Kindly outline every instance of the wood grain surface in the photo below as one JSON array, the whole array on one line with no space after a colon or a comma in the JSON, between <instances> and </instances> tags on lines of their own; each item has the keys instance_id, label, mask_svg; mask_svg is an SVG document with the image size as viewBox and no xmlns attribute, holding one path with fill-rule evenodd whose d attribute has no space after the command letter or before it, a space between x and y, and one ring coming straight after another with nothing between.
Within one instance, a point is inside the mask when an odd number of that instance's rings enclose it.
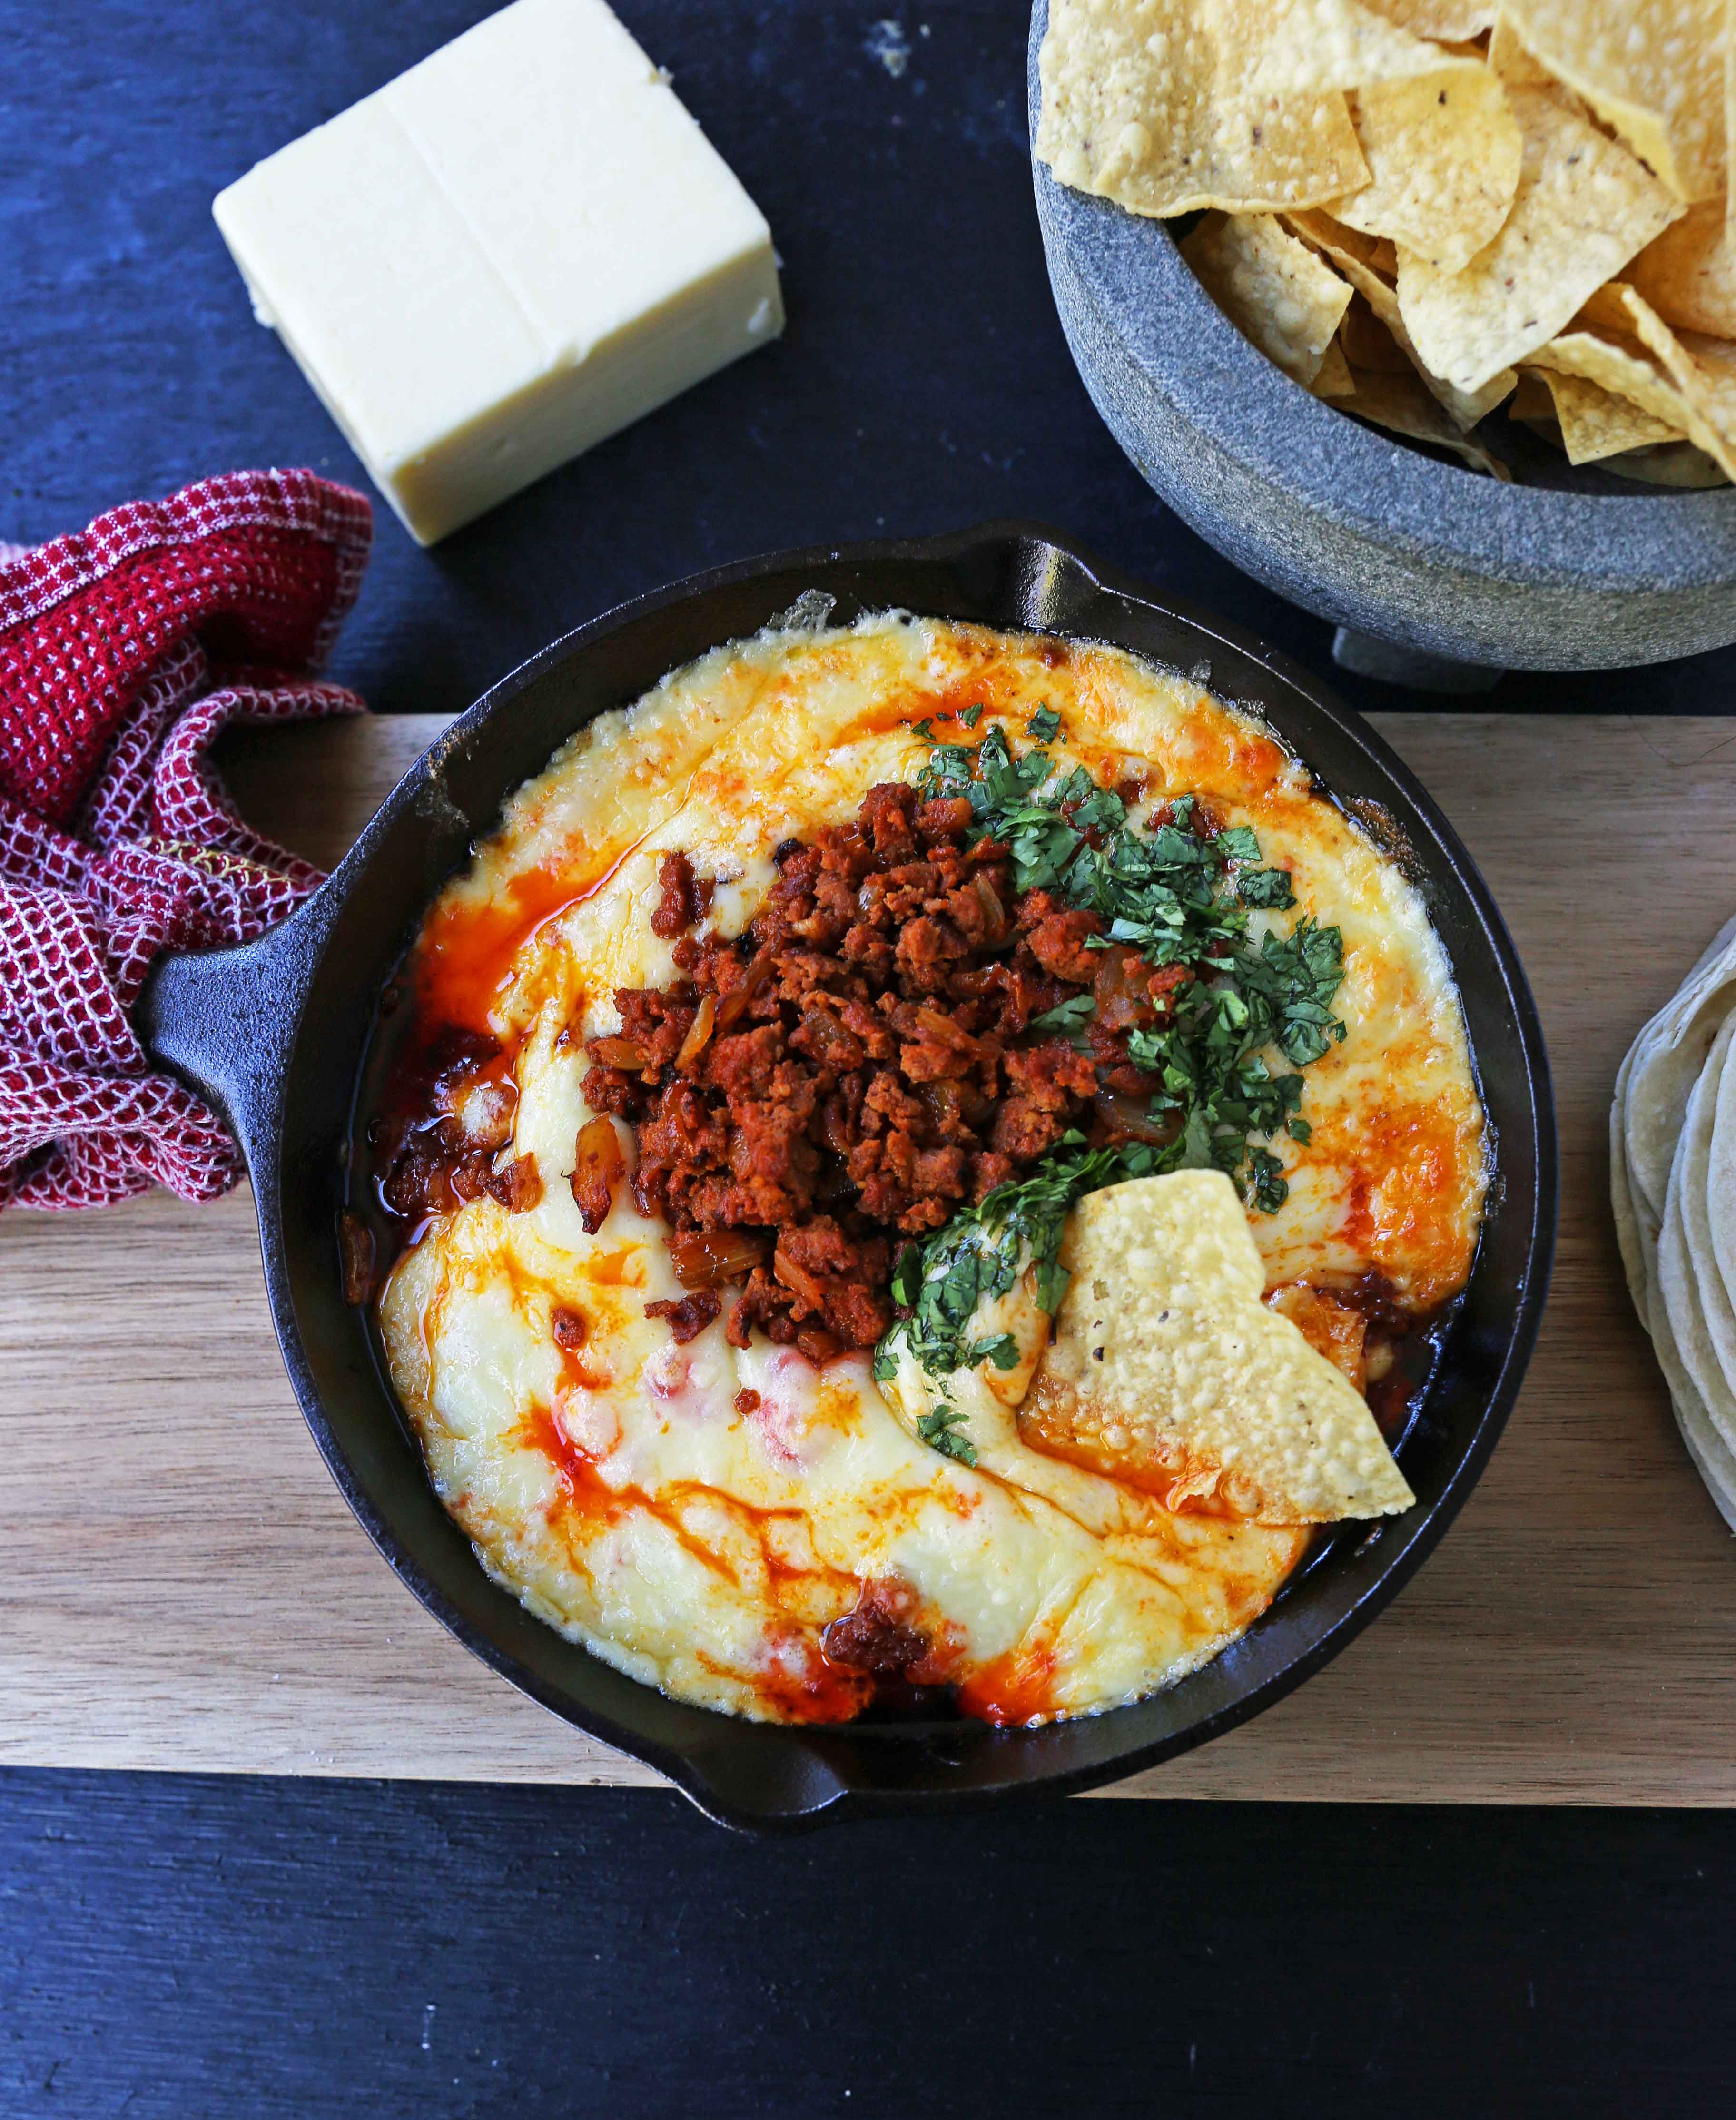
<instances>
[{"instance_id":1,"label":"wood grain surface","mask_svg":"<svg viewBox=\"0 0 1736 2120\"><path fill-rule=\"evenodd\" d=\"M1115 1792L1224 1798L1736 1805L1736 1552L1678 1444L1664 1390L1624 1290L1605 1198L1608 1089L1625 1045L1736 902L1736 723L1716 719L1431 715L1380 720L1468 843L1509 918L1538 997L1554 1064L1563 1155L1561 1246L1541 1345L1506 1437L1456 1526L1394 1606L1327 1670L1256 1722ZM265 1304L249 1198L195 1210L160 1193L96 1216L0 1217L0 1490L9 1540L0 1586L0 1763L636 1783L656 1778L560 1723L472 1660L400 1588L351 1518L315 1454L280 1367ZM440 721L405 717L229 737L222 764L250 817L297 849L329 864Z\"/></svg>"}]
</instances>

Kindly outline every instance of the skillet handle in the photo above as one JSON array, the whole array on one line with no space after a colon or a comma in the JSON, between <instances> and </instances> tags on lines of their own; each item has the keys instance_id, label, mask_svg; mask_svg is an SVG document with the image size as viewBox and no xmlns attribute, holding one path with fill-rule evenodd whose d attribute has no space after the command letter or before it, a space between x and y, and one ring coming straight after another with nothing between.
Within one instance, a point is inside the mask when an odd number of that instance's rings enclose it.
<instances>
[{"instance_id":1,"label":"skillet handle","mask_svg":"<svg viewBox=\"0 0 1736 2120\"><path fill-rule=\"evenodd\" d=\"M282 923L247 945L196 953L165 953L151 969L133 1012L134 1025L150 1057L179 1076L213 1106L240 1143L251 1170L263 1146L273 1137L303 997L335 909L323 886Z\"/></svg>"}]
</instances>

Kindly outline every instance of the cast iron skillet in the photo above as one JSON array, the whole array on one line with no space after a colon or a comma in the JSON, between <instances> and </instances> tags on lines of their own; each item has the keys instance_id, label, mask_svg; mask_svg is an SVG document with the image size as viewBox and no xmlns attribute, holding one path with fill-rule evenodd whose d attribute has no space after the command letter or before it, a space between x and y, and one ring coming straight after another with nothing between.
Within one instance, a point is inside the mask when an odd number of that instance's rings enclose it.
<instances>
[{"instance_id":1,"label":"cast iron skillet","mask_svg":"<svg viewBox=\"0 0 1736 2120\"><path fill-rule=\"evenodd\" d=\"M435 743L395 789L329 881L285 925L247 947L163 960L147 988L139 1016L147 1047L212 1100L240 1139L256 1194L268 1293L284 1360L314 1439L344 1496L392 1567L433 1614L486 1662L559 1715L660 1770L713 1817L738 1826L786 1826L829 1817L1091 1787L1175 1755L1244 1721L1324 1665L1392 1597L1444 1532L1482 1471L1512 1405L1543 1304L1556 1225L1557 1151L1545 1044L1518 959L1496 906L1459 839L1405 767L1358 718L1299 668L1220 621L1161 605L1133 583L1035 526L1005 522L939 539L777 556L719 570L635 601L557 641L496 686ZM1403 1459L1418 1504L1403 1516L1333 1535L1242 1640L1174 1690L1137 1705L1050 1728L998 1732L970 1720L876 1723L807 1729L754 1724L663 1699L563 1639L488 1579L434 1495L386 1381L367 1318L342 1303L335 1230L358 1084L379 995L436 890L495 821L501 802L574 730L722 641L754 632L811 590L835 597L835 621L884 607L1110 641L1205 676L1219 693L1258 709L1345 805L1376 804L1399 826L1459 979L1498 1152L1499 1178L1468 1293Z\"/></svg>"}]
</instances>

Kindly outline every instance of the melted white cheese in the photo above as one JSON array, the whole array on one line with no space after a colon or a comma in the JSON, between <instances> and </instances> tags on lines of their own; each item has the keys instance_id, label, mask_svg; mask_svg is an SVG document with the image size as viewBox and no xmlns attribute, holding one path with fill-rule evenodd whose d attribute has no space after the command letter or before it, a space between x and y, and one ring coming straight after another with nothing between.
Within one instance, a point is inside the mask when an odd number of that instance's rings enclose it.
<instances>
[{"instance_id":1,"label":"melted white cheese","mask_svg":"<svg viewBox=\"0 0 1736 2120\"><path fill-rule=\"evenodd\" d=\"M719 1321L680 1347L644 1304L682 1295L662 1239L621 1185L603 1227L588 1237L566 1186L585 1108L584 1039L617 1027L614 987L665 984L676 975L669 945L649 932L659 853L677 848L720 884L709 918L727 933L744 927L770 879L777 844L853 816L868 785L912 774L929 748L908 726L924 714L980 702L1022 749L1030 713L1047 704L1063 717L1056 760L1138 773L1150 802L1188 791L1259 833L1264 859L1291 866L1303 909L1344 930L1346 1042L1306 1072L1310 1146L1281 1144L1292 1198L1253 1227L1271 1281L1378 1266L1417 1304L1450 1295L1467 1272L1484 1186L1482 1127L1450 971L1414 890L1255 723L1119 651L1075 645L1057 662L1024 639L885 616L832 634L769 635L719 649L580 734L509 804L503 828L435 909L452 950L496 916L519 878L555 879L555 908L502 960L491 1027L519 1045L514 1155L534 1154L545 1184L540 1204L514 1217L484 1197L435 1223L395 1268L379 1305L389 1364L440 1494L491 1571L540 1616L624 1671L681 1698L761 1718L849 1713L849 1687L818 1653L818 1633L876 1579L901 1583L970 1708L1007 1722L1096 1712L1172 1683L1246 1629L1296 1564L1307 1533L1167 1513L1134 1490L1021 1445L1006 1408L985 1392L975 1470L918 1442L855 1356L816 1369L792 1349L728 1346ZM584 1313L586 1346L564 1355L549 1323L556 1303Z\"/></svg>"}]
</instances>

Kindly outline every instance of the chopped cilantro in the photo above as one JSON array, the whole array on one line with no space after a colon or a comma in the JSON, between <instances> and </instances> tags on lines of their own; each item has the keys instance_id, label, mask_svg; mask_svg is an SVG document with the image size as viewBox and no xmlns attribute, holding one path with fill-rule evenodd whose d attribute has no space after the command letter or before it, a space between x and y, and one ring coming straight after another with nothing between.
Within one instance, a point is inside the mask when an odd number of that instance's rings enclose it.
<instances>
[{"instance_id":1,"label":"chopped cilantro","mask_svg":"<svg viewBox=\"0 0 1736 2120\"><path fill-rule=\"evenodd\" d=\"M1244 868L1235 878L1237 895L1244 904L1273 909L1287 909L1296 904L1292 881L1287 870L1274 868Z\"/></svg>"},{"instance_id":2,"label":"chopped cilantro","mask_svg":"<svg viewBox=\"0 0 1736 2120\"><path fill-rule=\"evenodd\" d=\"M912 734L928 741L932 741L933 734L932 720L927 716L910 725Z\"/></svg>"},{"instance_id":3,"label":"chopped cilantro","mask_svg":"<svg viewBox=\"0 0 1736 2120\"><path fill-rule=\"evenodd\" d=\"M1052 1008L1031 1019L1029 1028L1034 1030L1056 1030L1070 1034L1081 1030L1094 1012L1096 1002L1090 993L1081 993L1069 997Z\"/></svg>"},{"instance_id":4,"label":"chopped cilantro","mask_svg":"<svg viewBox=\"0 0 1736 2120\"><path fill-rule=\"evenodd\" d=\"M1008 1335L977 1342L965 1337L978 1300L1004 1294L1029 1263L1041 1306L1053 1315L1068 1284L1058 1253L1067 1212L1078 1197L1113 1182L1186 1168L1218 1168L1232 1178L1250 1208L1273 1213L1288 1196L1281 1160L1264 1141L1309 1140L1300 1072L1275 1072L1264 1056L1274 1048L1296 1071L1320 1058L1346 1031L1331 1009L1345 971L1341 932L1302 917L1288 935L1250 936L1250 909L1287 911L1296 903L1288 872L1261 867L1258 834L1244 825L1201 835L1194 797L1175 799L1157 826L1130 826L1124 802L1078 766L1060 778L1046 750L1015 756L998 726L976 746L936 746L917 783L921 795L966 796L974 815L969 838L1007 847L1017 891L1045 888L1064 903L1094 912L1105 932L1096 946L1129 945L1156 967L1180 966L1194 974L1176 990L1164 1022L1129 1034L1129 1058L1152 1079L1148 1111L1159 1139L1092 1150L1076 1131L1022 1179L998 1188L900 1258L891 1285L901 1317L876 1351L876 1374L893 1373L901 1345L934 1379L989 1360L1009 1369L1017 1360ZM1092 997L1081 993L1035 1020L1033 1028L1077 1032L1092 1013ZM1031 718L1031 734L1051 739L1060 723L1046 708Z\"/></svg>"},{"instance_id":5,"label":"chopped cilantro","mask_svg":"<svg viewBox=\"0 0 1736 2120\"><path fill-rule=\"evenodd\" d=\"M974 730L980 718L984 709L980 703L959 711L957 718L967 729Z\"/></svg>"},{"instance_id":6,"label":"chopped cilantro","mask_svg":"<svg viewBox=\"0 0 1736 2120\"><path fill-rule=\"evenodd\" d=\"M978 1362L986 1361L1003 1372L1009 1371L1018 1367L1020 1356L1017 1341L1011 1333L1003 1332L974 1344L970 1351Z\"/></svg>"},{"instance_id":7,"label":"chopped cilantro","mask_svg":"<svg viewBox=\"0 0 1736 2120\"><path fill-rule=\"evenodd\" d=\"M894 1301L908 1313L881 1341L875 1359L894 1374L901 1347L907 1348L923 1369L935 1380L987 1360L1003 1370L1017 1367L1019 1353L1010 1333L984 1340L967 1339L967 1329L979 1300L1005 1295L1028 1265L1035 1269L1036 1299L1050 1315L1058 1309L1069 1276L1057 1258L1067 1213L1075 1198L1121 1178L1147 1174L1157 1167L1157 1151L1144 1145L1087 1150L1082 1135L1073 1132L1026 1177L996 1188L975 1206L964 1210L924 1244L906 1246L891 1281Z\"/></svg>"},{"instance_id":8,"label":"chopped cilantro","mask_svg":"<svg viewBox=\"0 0 1736 2120\"><path fill-rule=\"evenodd\" d=\"M977 1462L976 1452L966 1436L956 1432L966 1418L962 1410L946 1402L930 1413L919 1417L916 1425L920 1439L941 1453L974 1468Z\"/></svg>"},{"instance_id":9,"label":"chopped cilantro","mask_svg":"<svg viewBox=\"0 0 1736 2120\"><path fill-rule=\"evenodd\" d=\"M1061 733L1062 723L1060 714L1045 705L1035 711L1027 723L1026 732L1038 744L1051 743Z\"/></svg>"}]
</instances>

